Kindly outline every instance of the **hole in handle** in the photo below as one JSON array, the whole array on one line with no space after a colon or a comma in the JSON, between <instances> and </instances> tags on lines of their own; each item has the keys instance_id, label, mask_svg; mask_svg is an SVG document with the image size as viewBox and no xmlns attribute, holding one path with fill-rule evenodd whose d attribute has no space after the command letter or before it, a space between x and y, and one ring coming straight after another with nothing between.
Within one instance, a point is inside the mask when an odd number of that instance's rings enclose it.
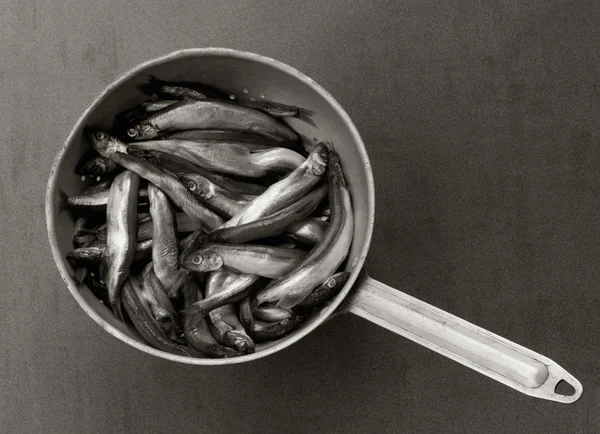
<instances>
[{"instance_id":1,"label":"hole in handle","mask_svg":"<svg viewBox=\"0 0 600 434\"><path fill-rule=\"evenodd\" d=\"M573 396L576 392L576 390L571 384L564 380L560 380L556 385L554 391L557 394L565 396Z\"/></svg>"}]
</instances>

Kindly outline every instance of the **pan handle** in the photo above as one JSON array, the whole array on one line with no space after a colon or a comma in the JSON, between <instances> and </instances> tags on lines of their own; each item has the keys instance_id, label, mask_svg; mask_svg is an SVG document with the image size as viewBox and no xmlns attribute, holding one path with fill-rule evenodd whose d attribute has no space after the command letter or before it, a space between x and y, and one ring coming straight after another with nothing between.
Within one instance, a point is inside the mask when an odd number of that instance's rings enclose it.
<instances>
[{"instance_id":1,"label":"pan handle","mask_svg":"<svg viewBox=\"0 0 600 434\"><path fill-rule=\"evenodd\" d=\"M373 279L363 273L341 307L340 312L349 311L422 345L523 393L538 398L564 403L572 403L578 400L582 393L582 386L580 382L552 360L426 303ZM570 395L556 393L557 385L564 381L574 388Z\"/></svg>"}]
</instances>

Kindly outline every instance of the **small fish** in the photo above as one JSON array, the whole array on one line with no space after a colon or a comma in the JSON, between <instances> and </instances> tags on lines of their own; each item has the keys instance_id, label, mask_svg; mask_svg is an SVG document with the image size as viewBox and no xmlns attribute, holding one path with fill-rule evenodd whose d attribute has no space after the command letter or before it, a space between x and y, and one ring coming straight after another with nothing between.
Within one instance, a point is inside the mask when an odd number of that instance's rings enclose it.
<instances>
[{"instance_id":1,"label":"small fish","mask_svg":"<svg viewBox=\"0 0 600 434\"><path fill-rule=\"evenodd\" d=\"M347 255L351 244L354 230L354 223L351 199L349 192L345 184L338 156L332 151L329 162L329 199L332 212L331 221L323 237L301 264L292 270L284 277L268 285L265 289L258 291L256 298L258 305L267 302L277 302L277 306L285 308L291 308L300 303L319 285L335 272Z\"/></svg>"},{"instance_id":2,"label":"small fish","mask_svg":"<svg viewBox=\"0 0 600 434\"><path fill-rule=\"evenodd\" d=\"M162 136L162 138L170 140L184 140L204 142L205 141L226 142L243 143L247 145L257 145L267 149L273 147L283 147L294 150L299 150L299 146L294 142L288 142L274 139L268 136L264 136L259 134L244 132L221 130L191 129L193 130L186 130L170 133Z\"/></svg>"},{"instance_id":3,"label":"small fish","mask_svg":"<svg viewBox=\"0 0 600 434\"><path fill-rule=\"evenodd\" d=\"M124 283L123 288L123 304L128 315L139 333L140 333L147 343L156 348L164 351L182 356L195 357L195 353L187 347L171 341L165 334L158 323L153 317L149 307L138 295L141 292L138 281L130 276Z\"/></svg>"},{"instance_id":4,"label":"small fish","mask_svg":"<svg viewBox=\"0 0 600 434\"><path fill-rule=\"evenodd\" d=\"M188 272L179 268L179 254L174 212L166 195L157 187L152 184L148 184L148 191L152 221L153 233L152 237L153 243L152 253L153 271L167 293L171 298L177 298L178 290L187 278Z\"/></svg>"},{"instance_id":5,"label":"small fish","mask_svg":"<svg viewBox=\"0 0 600 434\"><path fill-rule=\"evenodd\" d=\"M326 171L328 158L327 147L324 143L320 143L307 158L305 162L286 177L271 186L262 194L247 204L241 212L237 214L225 223L222 227L226 227L235 226L256 220L273 213L283 208L306 195L322 178Z\"/></svg>"},{"instance_id":6,"label":"small fish","mask_svg":"<svg viewBox=\"0 0 600 434\"><path fill-rule=\"evenodd\" d=\"M110 194L110 189L105 190L94 193L77 196L67 197L64 195L62 199L66 204L67 207L74 209L83 209L93 211L105 211L107 206ZM147 203L147 190L143 189L138 191L138 203L140 204Z\"/></svg>"},{"instance_id":7,"label":"small fish","mask_svg":"<svg viewBox=\"0 0 600 434\"><path fill-rule=\"evenodd\" d=\"M217 340L227 347L233 348L246 354L254 352L255 348L254 342L246 333L237 315L235 304L229 303L210 311L207 317L210 331ZM223 271L218 271L210 274L207 280L206 289L206 296L209 298L219 292L228 289L223 286L223 279L218 277L224 273Z\"/></svg>"},{"instance_id":8,"label":"small fish","mask_svg":"<svg viewBox=\"0 0 600 434\"><path fill-rule=\"evenodd\" d=\"M247 274L255 274L270 278L281 278L301 263L305 256L305 252L299 250L248 244L210 244L194 252L182 265L186 269L197 272L203 272L217 270L224 266L236 272Z\"/></svg>"},{"instance_id":9,"label":"small fish","mask_svg":"<svg viewBox=\"0 0 600 434\"><path fill-rule=\"evenodd\" d=\"M195 351L208 357L215 358L221 358L234 357L244 355L241 351L221 345L213 336L210 331L204 315L200 314L197 310L191 309L185 314L184 323L184 332L187 343ZM195 303L203 299L203 292L195 275L192 274L183 286L182 291L184 299L184 307L188 308Z\"/></svg>"},{"instance_id":10,"label":"small fish","mask_svg":"<svg viewBox=\"0 0 600 434\"><path fill-rule=\"evenodd\" d=\"M256 133L284 140L295 141L299 138L296 133L288 127L262 112L226 102L216 101L197 101L185 100L152 113L127 131L127 135L133 140L149 140L166 133L191 129L210 129L239 131Z\"/></svg>"},{"instance_id":11,"label":"small fish","mask_svg":"<svg viewBox=\"0 0 600 434\"><path fill-rule=\"evenodd\" d=\"M207 230L214 230L222 224L223 219L211 210L207 208L175 177L166 173L156 166L140 158L127 154L127 149L125 144L116 138L102 132L93 132L88 130L95 148L100 154L112 159L119 164L140 176L156 186L161 190L198 225L204 225Z\"/></svg>"},{"instance_id":12,"label":"small fish","mask_svg":"<svg viewBox=\"0 0 600 434\"><path fill-rule=\"evenodd\" d=\"M183 337L183 331L178 321L178 317L173 305L160 281L154 272L153 263L151 262L147 264L142 273L142 290L141 297L145 300L151 311L155 320L156 320L167 337L173 341L177 341Z\"/></svg>"},{"instance_id":13,"label":"small fish","mask_svg":"<svg viewBox=\"0 0 600 434\"><path fill-rule=\"evenodd\" d=\"M125 171L118 175L111 186L107 207L107 235L106 248L103 255L103 268L105 272L103 277L107 284L109 299L113 312L117 318L123 321L120 292L134 258L136 243L137 204L139 184L140 180L138 175L130 171Z\"/></svg>"},{"instance_id":14,"label":"small fish","mask_svg":"<svg viewBox=\"0 0 600 434\"><path fill-rule=\"evenodd\" d=\"M285 319L276 323L269 323L261 321L255 321L253 328L253 335L256 342L265 342L281 338L294 329L303 321L303 317L299 315L294 315L293 317Z\"/></svg>"},{"instance_id":15,"label":"small fish","mask_svg":"<svg viewBox=\"0 0 600 434\"><path fill-rule=\"evenodd\" d=\"M170 154L205 169L228 175L233 175L252 178L258 178L266 176L273 172L288 172L300 166L305 160L300 154L285 148L271 148L251 153L244 144L222 142L217 144L207 141L203 142L179 140L149 140L128 144L128 153L147 159L152 158L160 159L161 154Z\"/></svg>"}]
</instances>

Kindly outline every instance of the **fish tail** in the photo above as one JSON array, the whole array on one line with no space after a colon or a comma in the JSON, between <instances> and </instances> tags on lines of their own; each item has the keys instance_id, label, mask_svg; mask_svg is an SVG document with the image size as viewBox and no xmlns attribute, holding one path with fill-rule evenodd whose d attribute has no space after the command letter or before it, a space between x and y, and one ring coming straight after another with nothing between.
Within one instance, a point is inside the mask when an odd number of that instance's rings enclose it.
<instances>
[{"instance_id":1,"label":"fish tail","mask_svg":"<svg viewBox=\"0 0 600 434\"><path fill-rule=\"evenodd\" d=\"M299 115L310 117L310 116L314 116L316 113L316 112L312 110L299 107L298 110Z\"/></svg>"},{"instance_id":2,"label":"fish tail","mask_svg":"<svg viewBox=\"0 0 600 434\"><path fill-rule=\"evenodd\" d=\"M300 109L299 113L297 114L296 118L316 128L318 128L317 124L316 123L309 115L304 112L305 111L304 109Z\"/></svg>"},{"instance_id":3,"label":"fish tail","mask_svg":"<svg viewBox=\"0 0 600 434\"><path fill-rule=\"evenodd\" d=\"M119 298L110 303L114 315L119 321L124 322L124 318L122 310L122 306L121 299Z\"/></svg>"},{"instance_id":4,"label":"fish tail","mask_svg":"<svg viewBox=\"0 0 600 434\"><path fill-rule=\"evenodd\" d=\"M88 273L88 269L86 267L83 267L76 269L73 275L73 278L77 285L81 285L81 284L85 279L86 278Z\"/></svg>"}]
</instances>

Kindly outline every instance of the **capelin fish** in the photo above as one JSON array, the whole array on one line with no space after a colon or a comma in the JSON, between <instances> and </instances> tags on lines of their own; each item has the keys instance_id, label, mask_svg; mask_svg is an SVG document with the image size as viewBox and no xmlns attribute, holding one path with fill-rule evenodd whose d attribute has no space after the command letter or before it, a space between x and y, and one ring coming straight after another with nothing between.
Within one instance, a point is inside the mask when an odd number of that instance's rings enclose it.
<instances>
[{"instance_id":1,"label":"capelin fish","mask_svg":"<svg viewBox=\"0 0 600 434\"><path fill-rule=\"evenodd\" d=\"M240 321L244 328L248 336L252 338L253 336L254 321L254 317L252 313L252 299L250 294L241 300L238 304L239 317Z\"/></svg>"},{"instance_id":2,"label":"capelin fish","mask_svg":"<svg viewBox=\"0 0 600 434\"><path fill-rule=\"evenodd\" d=\"M140 299L137 294L141 291L133 286L140 284L130 276L125 282L123 286L123 304L134 326L146 341L150 345L158 349L174 354L191 357L195 356L194 352L187 347L173 342L165 335L157 321L153 317L151 312L145 301Z\"/></svg>"},{"instance_id":3,"label":"capelin fish","mask_svg":"<svg viewBox=\"0 0 600 434\"><path fill-rule=\"evenodd\" d=\"M227 191L202 176L197 174L188 173L186 174L180 174L179 177L190 191L197 197L205 203L212 209L225 217L229 218L239 212L247 202L247 200L241 199L233 199L227 196Z\"/></svg>"},{"instance_id":4,"label":"capelin fish","mask_svg":"<svg viewBox=\"0 0 600 434\"><path fill-rule=\"evenodd\" d=\"M122 286L129 273L129 268L133 261L136 244L137 202L140 179L138 175L130 171L125 171L118 175L111 186L107 207L107 241L103 256L103 277L106 282L111 306L115 316L123 322L123 315L121 309L121 299L120 294Z\"/></svg>"},{"instance_id":5,"label":"capelin fish","mask_svg":"<svg viewBox=\"0 0 600 434\"><path fill-rule=\"evenodd\" d=\"M327 186L321 186L309 193L301 199L270 215L254 221L240 225L216 230L208 234L203 238L202 243L244 243L250 241L282 234L297 222L303 220L312 213L327 193ZM298 228L303 231L303 224Z\"/></svg>"},{"instance_id":6,"label":"capelin fish","mask_svg":"<svg viewBox=\"0 0 600 434\"><path fill-rule=\"evenodd\" d=\"M294 315L293 317L285 319L276 323L271 323L260 321L255 321L253 328L253 335L256 342L265 342L281 338L301 324L303 317L299 315Z\"/></svg>"},{"instance_id":7,"label":"capelin fish","mask_svg":"<svg viewBox=\"0 0 600 434\"><path fill-rule=\"evenodd\" d=\"M204 316L211 311L224 305L238 301L246 296L250 291L252 286L260 277L254 274L237 274L222 268L213 272L208 274L207 284L214 289L209 292L207 297L191 305L185 312L186 314L193 310L195 310Z\"/></svg>"},{"instance_id":8,"label":"capelin fish","mask_svg":"<svg viewBox=\"0 0 600 434\"><path fill-rule=\"evenodd\" d=\"M182 263L183 267L191 271L202 272L216 270L224 266L236 272L247 274L256 274L260 276L271 278L281 278L302 262L306 255L304 252L298 250L247 244L211 244L201 248L195 252L186 260Z\"/></svg>"},{"instance_id":9,"label":"capelin fish","mask_svg":"<svg viewBox=\"0 0 600 434\"><path fill-rule=\"evenodd\" d=\"M322 239L328 226L328 223L319 218L310 218L305 220L291 224L288 229L288 235L290 238L303 244L314 246Z\"/></svg>"},{"instance_id":10,"label":"capelin fish","mask_svg":"<svg viewBox=\"0 0 600 434\"><path fill-rule=\"evenodd\" d=\"M225 142L244 143L248 145L257 145L265 147L265 149L273 147L282 147L294 150L299 150L299 146L294 142L288 142L274 139L270 137L252 133L244 132L221 130L215 130L196 129L192 130L185 130L163 135L162 138L166 139L181 140L198 141L202 142L207 141Z\"/></svg>"},{"instance_id":11,"label":"capelin fish","mask_svg":"<svg viewBox=\"0 0 600 434\"><path fill-rule=\"evenodd\" d=\"M291 308L300 303L319 285L334 273L347 256L353 236L354 224L350 194L345 184L338 156L332 152L329 164L329 197L332 211L331 222L321 240L313 249L303 262L282 278L269 284L265 289L258 291L256 298L258 305L267 302L277 301L278 307Z\"/></svg>"},{"instance_id":12,"label":"capelin fish","mask_svg":"<svg viewBox=\"0 0 600 434\"><path fill-rule=\"evenodd\" d=\"M122 166L137 174L156 186L161 190L198 225L203 225L209 230L213 230L222 224L223 220L222 218L199 202L180 181L180 180L166 173L156 166L140 158L122 152L127 152L125 144L117 139L102 132L91 133L92 141L96 150L102 155L110 158L117 163Z\"/></svg>"},{"instance_id":13,"label":"capelin fish","mask_svg":"<svg viewBox=\"0 0 600 434\"><path fill-rule=\"evenodd\" d=\"M228 196L232 198L246 197L249 199L259 195L266 191L267 186L252 182L249 180L242 180L236 179L204 169L176 156L167 154L163 154L158 157L161 167L168 170L177 173L179 177L183 174L193 173L201 175L210 181L229 192Z\"/></svg>"},{"instance_id":14,"label":"capelin fish","mask_svg":"<svg viewBox=\"0 0 600 434\"><path fill-rule=\"evenodd\" d=\"M148 83L137 86L144 93L153 98L160 98L167 99L169 98L203 100L207 98L227 99L228 97L225 93L213 87L201 83L184 81L167 81L160 79L153 75L148 75Z\"/></svg>"},{"instance_id":15,"label":"capelin fish","mask_svg":"<svg viewBox=\"0 0 600 434\"><path fill-rule=\"evenodd\" d=\"M191 309L185 316L184 321L184 332L187 343L194 351L211 358L223 358L241 356L242 352L235 349L224 346L217 342L211 333L204 317L196 310ZM186 308L203 299L203 292L195 276L191 275L182 288L184 299L184 305Z\"/></svg>"},{"instance_id":16,"label":"capelin fish","mask_svg":"<svg viewBox=\"0 0 600 434\"><path fill-rule=\"evenodd\" d=\"M165 133L190 129L206 129L229 130L257 133L284 140L296 141L298 137L296 133L288 127L262 112L226 102L216 101L197 101L185 100L152 113L142 121L127 131L127 135L133 140L149 140Z\"/></svg>"},{"instance_id":17,"label":"capelin fish","mask_svg":"<svg viewBox=\"0 0 600 434\"><path fill-rule=\"evenodd\" d=\"M147 303L154 318L158 323L165 334L170 340L175 341L183 337L183 331L178 321L177 313L174 308L164 288L160 282L154 271L152 262L147 264L142 273L142 289L141 298Z\"/></svg>"},{"instance_id":18,"label":"capelin fish","mask_svg":"<svg viewBox=\"0 0 600 434\"><path fill-rule=\"evenodd\" d=\"M153 271L167 293L171 298L177 298L178 290L184 282L188 275L188 271L179 269L179 254L175 218L174 212L166 195L157 187L152 184L148 184L148 191L152 221L153 233L152 237L153 243L152 253Z\"/></svg>"},{"instance_id":19,"label":"capelin fish","mask_svg":"<svg viewBox=\"0 0 600 434\"><path fill-rule=\"evenodd\" d=\"M106 189L95 193L69 197L63 196L62 200L65 202L67 207L74 209L81 209L93 211L105 211L107 206L110 194L110 189ZM138 199L137 203L140 204L147 203L148 199L147 190L143 189L138 191Z\"/></svg>"},{"instance_id":20,"label":"capelin fish","mask_svg":"<svg viewBox=\"0 0 600 434\"><path fill-rule=\"evenodd\" d=\"M241 212L237 214L224 224L222 227L229 227L242 224L256 220L273 213L281 209L306 195L322 178L326 170L328 158L327 149L325 143L320 143L307 158L305 162L286 177L272 185L262 194L247 204Z\"/></svg>"},{"instance_id":21,"label":"capelin fish","mask_svg":"<svg viewBox=\"0 0 600 434\"><path fill-rule=\"evenodd\" d=\"M253 353L255 349L254 341L248 336L238 318L235 304L229 303L210 311L208 315L208 322L210 331L217 340L224 345L243 352L244 354ZM217 293L228 289L223 286L223 278L218 276L227 273L222 270L210 273L207 280L206 289L206 296L209 298ZM201 315L200 310L195 310ZM212 276L217 274L217 278Z\"/></svg>"},{"instance_id":22,"label":"capelin fish","mask_svg":"<svg viewBox=\"0 0 600 434\"><path fill-rule=\"evenodd\" d=\"M294 314L291 310L283 308L278 307L273 304L263 304L256 307L253 312L253 316L258 320L263 321L269 323L274 323L282 321L286 319L292 318Z\"/></svg>"},{"instance_id":23,"label":"capelin fish","mask_svg":"<svg viewBox=\"0 0 600 434\"><path fill-rule=\"evenodd\" d=\"M273 148L254 152L250 152L248 148L242 144L224 142L217 144L207 141L202 142L178 140L150 140L129 144L127 148L129 154L139 156L146 159L160 159L161 154L170 154L180 158L205 169L225 174L253 178L258 178L266 176L272 172L288 172L300 166L305 160L300 154L285 148Z\"/></svg>"},{"instance_id":24,"label":"capelin fish","mask_svg":"<svg viewBox=\"0 0 600 434\"><path fill-rule=\"evenodd\" d=\"M308 309L322 304L331 299L340 292L348 280L351 274L350 272L344 271L333 275L315 289L301 302L294 309Z\"/></svg>"},{"instance_id":25,"label":"capelin fish","mask_svg":"<svg viewBox=\"0 0 600 434\"><path fill-rule=\"evenodd\" d=\"M106 243L97 243L100 245L77 248L67 253L66 258L74 267L81 266L97 265L101 263L106 247ZM151 257L152 245L152 240L147 240L136 244L134 253L133 262L143 261L148 259Z\"/></svg>"}]
</instances>

